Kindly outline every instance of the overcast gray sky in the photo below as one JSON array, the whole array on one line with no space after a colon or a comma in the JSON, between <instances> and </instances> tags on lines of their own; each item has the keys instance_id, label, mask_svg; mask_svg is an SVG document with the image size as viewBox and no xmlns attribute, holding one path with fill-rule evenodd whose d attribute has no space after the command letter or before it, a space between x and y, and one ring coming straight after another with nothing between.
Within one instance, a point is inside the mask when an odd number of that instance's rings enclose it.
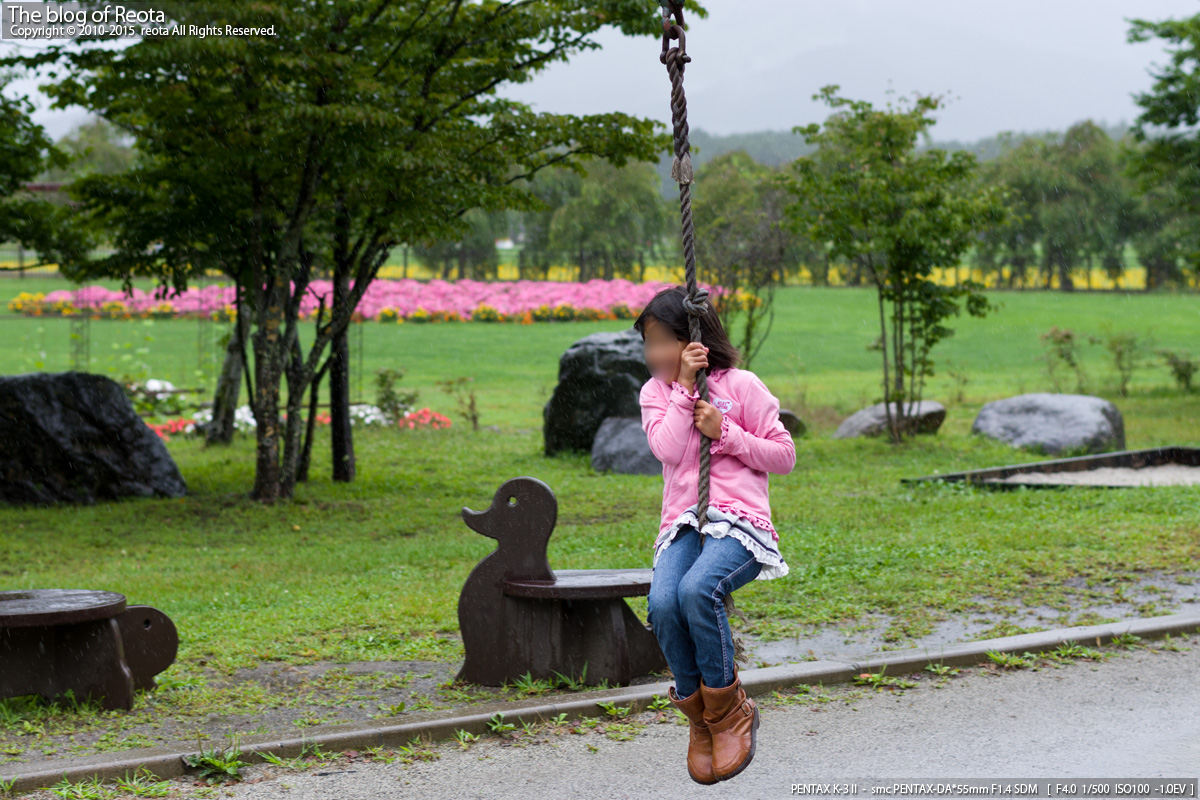
<instances>
[{"instance_id":1,"label":"overcast gray sky","mask_svg":"<svg viewBox=\"0 0 1200 800\"><path fill-rule=\"evenodd\" d=\"M685 78L690 126L719 134L789 128L825 119L828 110L810 99L823 84L840 83L844 95L883 104L889 87L901 96L916 91L946 94L949 101L932 133L935 139L975 139L1006 130L1063 129L1082 118L1110 124L1132 120L1139 114L1130 94L1150 87L1149 66L1166 60L1161 43L1127 44L1128 17L1160 19L1200 14L1199 0L1007 0L987 3L963 0L708 0L709 19L689 18L688 52L694 57ZM604 49L580 54L569 63L555 65L530 83L505 86L506 95L532 104L536 110L580 114L620 111L669 122L669 86L656 39L631 39L606 29L599 37ZM47 100L35 95L36 118L56 138L86 117L80 111L46 111ZM9 92L36 92L36 81L20 81Z\"/></svg>"},{"instance_id":2,"label":"overcast gray sky","mask_svg":"<svg viewBox=\"0 0 1200 800\"><path fill-rule=\"evenodd\" d=\"M821 86L837 82L846 96L883 104L890 86L899 96L916 91L947 94L949 102L931 133L935 139L975 139L1006 130L1062 129L1085 118L1110 124L1133 120L1139 111L1130 94L1150 88L1149 65L1167 60L1161 42L1127 44L1128 18L1181 18L1200 13L1198 0L1004 0L1000 3L965 0L708 0L709 19L688 18L687 49L693 60L684 74L690 126L719 134L765 130L787 130L796 125L823 121L829 110L810 98ZM661 44L605 31L602 50L581 54L567 65L555 65L530 83L508 88L506 95L533 104L536 110L581 114L618 110L670 122L669 81L658 59Z\"/></svg>"}]
</instances>

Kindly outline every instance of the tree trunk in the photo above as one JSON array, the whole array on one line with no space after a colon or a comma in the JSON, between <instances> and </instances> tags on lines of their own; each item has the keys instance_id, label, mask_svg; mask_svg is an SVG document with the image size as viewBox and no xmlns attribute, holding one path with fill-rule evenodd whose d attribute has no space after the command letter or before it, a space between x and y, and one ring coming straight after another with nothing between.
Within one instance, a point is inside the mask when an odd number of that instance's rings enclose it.
<instances>
[{"instance_id":1,"label":"tree trunk","mask_svg":"<svg viewBox=\"0 0 1200 800\"><path fill-rule=\"evenodd\" d=\"M1070 292L1074 291L1074 283L1071 274L1071 269L1066 263L1060 264L1060 290L1066 292Z\"/></svg>"},{"instance_id":2,"label":"tree trunk","mask_svg":"<svg viewBox=\"0 0 1200 800\"><path fill-rule=\"evenodd\" d=\"M309 391L309 408L306 426L304 442L296 472L296 482L299 483L308 481L315 427L319 401L319 392L323 371L314 376Z\"/></svg>"},{"instance_id":3,"label":"tree trunk","mask_svg":"<svg viewBox=\"0 0 1200 800\"><path fill-rule=\"evenodd\" d=\"M329 357L332 454L332 468L333 480L344 482L354 481L356 469L350 412L350 362L347 328L333 338ZM349 265L340 265L335 270L333 309L340 309L344 307L349 290Z\"/></svg>"},{"instance_id":4,"label":"tree trunk","mask_svg":"<svg viewBox=\"0 0 1200 800\"><path fill-rule=\"evenodd\" d=\"M895 292L896 298L893 302L893 335L892 348L893 352L894 390L897 413L894 421L896 426L893 435L893 443L899 444L902 440L905 420L903 414L904 376L904 348L905 344L903 323L905 310L903 287L896 286Z\"/></svg>"},{"instance_id":5,"label":"tree trunk","mask_svg":"<svg viewBox=\"0 0 1200 800\"><path fill-rule=\"evenodd\" d=\"M236 411L241 390L242 374L246 365L243 358L245 350L245 341L249 326L249 314L242 309L239 301L237 315L226 350L225 359L213 399L213 412L211 421L205 429L205 445L224 444L231 443L235 428Z\"/></svg>"},{"instance_id":6,"label":"tree trunk","mask_svg":"<svg viewBox=\"0 0 1200 800\"><path fill-rule=\"evenodd\" d=\"M884 291L877 281L877 296L882 348L884 403L885 415L890 436L895 439L896 426L888 398L890 387L887 323L885 313Z\"/></svg>"},{"instance_id":7,"label":"tree trunk","mask_svg":"<svg viewBox=\"0 0 1200 800\"><path fill-rule=\"evenodd\" d=\"M256 420L256 468L255 481L251 495L253 499L271 503L279 497L280 481L279 440L279 418L280 382L282 374L280 347L279 314L281 310L277 300L273 300L266 325L259 326L253 335L255 359L255 385L254 413Z\"/></svg>"},{"instance_id":8,"label":"tree trunk","mask_svg":"<svg viewBox=\"0 0 1200 800\"><path fill-rule=\"evenodd\" d=\"M289 498L293 496L297 477L303 440L304 421L302 412L306 390L311 381L301 357L298 342L294 347L293 359L286 373L288 387L287 414L284 431L284 445L281 469L280 488L281 496Z\"/></svg>"}]
</instances>

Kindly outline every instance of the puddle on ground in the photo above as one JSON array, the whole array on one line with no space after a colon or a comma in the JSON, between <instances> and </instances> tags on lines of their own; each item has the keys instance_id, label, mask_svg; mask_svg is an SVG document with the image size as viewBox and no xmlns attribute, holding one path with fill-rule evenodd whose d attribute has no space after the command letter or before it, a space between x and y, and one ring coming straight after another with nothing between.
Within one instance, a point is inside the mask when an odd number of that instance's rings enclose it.
<instances>
[{"instance_id":1,"label":"puddle on ground","mask_svg":"<svg viewBox=\"0 0 1200 800\"><path fill-rule=\"evenodd\" d=\"M818 660L857 660L900 649L935 647L1006 635L995 630L997 625L1044 630L1096 623L1098 618L1125 619L1189 612L1200 607L1200 571L1170 574L1152 572L1133 581L1119 583L1123 599L1111 600L1116 586L1100 583L1088 588L1086 578L1073 578L1063 582L1086 596L1077 597L1078 607L1066 611L1046 606L1025 606L1019 602L1001 603L979 595L971 599L977 602L1000 607L997 611L969 612L935 623L929 635L887 642L884 636L894 618L885 614L872 614L848 624L816 627L779 640L764 641L748 632L738 632L750 655L750 665L755 667ZM1155 610L1148 614L1138 610L1147 603L1155 603ZM1088 593L1094 594L1090 603Z\"/></svg>"}]
</instances>

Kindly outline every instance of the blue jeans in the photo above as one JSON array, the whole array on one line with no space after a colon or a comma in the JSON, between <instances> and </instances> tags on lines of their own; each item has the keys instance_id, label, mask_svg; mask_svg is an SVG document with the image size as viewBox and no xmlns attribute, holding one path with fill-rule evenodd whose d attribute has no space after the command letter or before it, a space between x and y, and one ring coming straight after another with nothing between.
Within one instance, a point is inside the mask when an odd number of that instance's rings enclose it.
<instances>
[{"instance_id":1,"label":"blue jeans","mask_svg":"<svg viewBox=\"0 0 1200 800\"><path fill-rule=\"evenodd\" d=\"M706 537L702 548L700 535L694 526L684 526L662 552L653 570L648 602L648 619L674 677L676 693L684 699L698 690L701 678L706 686L719 688L731 685L734 679L734 647L724 602L726 595L756 578L762 566L734 536Z\"/></svg>"}]
</instances>

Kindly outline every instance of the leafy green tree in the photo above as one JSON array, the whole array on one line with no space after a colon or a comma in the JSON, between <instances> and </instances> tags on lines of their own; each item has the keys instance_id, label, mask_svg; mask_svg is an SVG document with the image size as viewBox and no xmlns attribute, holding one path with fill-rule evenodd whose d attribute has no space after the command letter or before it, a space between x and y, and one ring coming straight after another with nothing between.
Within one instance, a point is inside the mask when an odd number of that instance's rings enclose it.
<instances>
[{"instance_id":1,"label":"leafy green tree","mask_svg":"<svg viewBox=\"0 0 1200 800\"><path fill-rule=\"evenodd\" d=\"M469 227L463 236L415 246L414 253L428 267L440 269L440 277L445 280L469 278L475 280L496 279L500 260L494 242L506 233L506 219L504 214L496 213L491 214L473 210L464 215ZM457 269L457 276L450 273Z\"/></svg>"},{"instance_id":2,"label":"leafy green tree","mask_svg":"<svg viewBox=\"0 0 1200 800\"><path fill-rule=\"evenodd\" d=\"M71 264L84 260L93 240L86 226L81 226L67 206L50 202L23 189L23 184L34 181L35 177L46 170L64 168L71 159L67 152L55 146L43 129L29 118L34 106L27 98L14 98L2 93L15 74L10 72L0 76L0 241L17 243L37 253L43 263Z\"/></svg>"},{"instance_id":3,"label":"leafy green tree","mask_svg":"<svg viewBox=\"0 0 1200 800\"><path fill-rule=\"evenodd\" d=\"M710 160L696 171L692 209L696 242L697 260L707 281L724 287L729 298L714 298L723 323L741 352L747 369L769 334L774 318L773 300L776 288L783 283L786 273L803 259L808 241L786 225L785 208L792 201L789 192L774 178L776 171L757 162L743 151L733 151ZM743 292L750 298L743 309L733 299L733 295Z\"/></svg>"},{"instance_id":4,"label":"leafy green tree","mask_svg":"<svg viewBox=\"0 0 1200 800\"><path fill-rule=\"evenodd\" d=\"M815 97L835 109L822 128L816 124L795 129L819 147L813 155L797 159L785 185L806 201L789 206L794 226L818 242L827 243L833 257L861 264L877 289L883 373L883 395L892 442L898 443L911 433L915 405L921 398L926 376L934 374L930 349L954 332L943 323L958 312L961 298L971 316L984 316L991 308L978 283L971 281L947 287L932 280L932 269L956 263L984 229L1007 220L1008 212L1001 190L978 183L974 154L930 149L916 152L917 139L935 122L930 115L942 105L939 97L917 95L909 105L876 109L868 102L839 97L836 86L826 86Z\"/></svg>"},{"instance_id":5,"label":"leafy green tree","mask_svg":"<svg viewBox=\"0 0 1200 800\"><path fill-rule=\"evenodd\" d=\"M1111 278L1120 277L1124 270L1124 251L1132 233L1132 215L1135 203L1132 188L1121 167L1119 147L1104 130L1089 120L1072 126L1059 142L1049 147L1052 175L1051 192L1047 193L1043 210L1043 251L1047 282L1051 274L1058 273L1061 290L1069 291L1074 288L1072 273L1081 266L1087 270L1088 288L1091 288L1091 267L1099 261Z\"/></svg>"},{"instance_id":6,"label":"leafy green tree","mask_svg":"<svg viewBox=\"0 0 1200 800\"><path fill-rule=\"evenodd\" d=\"M1139 199L1135 187L1125 173L1125 149L1102 128L1089 120L1072 126L1060 136L1024 140L993 161L982 165L981 176L986 183L1007 188L1015 214L1012 225L995 228L984 234L975 253L975 261L994 271L1009 265L1009 286L1015 280L1026 281L1032 267L1040 267L1042 284L1048 289L1056 275L1062 291L1073 291L1078 270L1085 270L1088 289L1092 287L1092 267L1102 266L1111 279L1121 278L1125 269L1124 253L1137 228Z\"/></svg>"},{"instance_id":7,"label":"leafy green tree","mask_svg":"<svg viewBox=\"0 0 1200 800\"><path fill-rule=\"evenodd\" d=\"M1149 202L1160 201L1144 215L1150 221L1139 234L1139 254L1148 270L1147 287L1183 281L1181 262L1189 267L1194 274L1200 274L1200 141L1195 128L1200 121L1200 13L1186 18L1157 21L1133 18L1128 34L1129 42L1146 42L1157 38L1168 46L1169 62L1151 73L1154 80L1150 90L1135 95L1135 101L1142 109L1132 128L1133 138L1139 145L1129 163L1129 169Z\"/></svg>"},{"instance_id":8,"label":"leafy green tree","mask_svg":"<svg viewBox=\"0 0 1200 800\"><path fill-rule=\"evenodd\" d=\"M538 207L516 215L522 247L519 253L518 266L520 277L546 279L550 269L559 262L559 255L553 251L551 240L551 226L555 213L563 206L582 191L583 178L578 172L562 169L548 169L540 172L527 182L529 192L538 200Z\"/></svg>"},{"instance_id":9,"label":"leafy green tree","mask_svg":"<svg viewBox=\"0 0 1200 800\"><path fill-rule=\"evenodd\" d=\"M659 189L659 179L653 167L644 163L618 167L601 162L589 167L585 178L578 183L578 192L566 198L550 215L547 238L550 249L565 254L575 254L579 270L579 281L585 282L594 278L635 277L634 264L644 265L645 255L666 232L667 208Z\"/></svg>"},{"instance_id":10,"label":"leafy green tree","mask_svg":"<svg viewBox=\"0 0 1200 800\"><path fill-rule=\"evenodd\" d=\"M66 182L90 173L115 174L125 171L132 166L135 154L131 143L126 141L119 130L103 119L97 118L81 124L56 142L56 146L69 155L71 162L65 166L49 168L39 176L39 180L47 182Z\"/></svg>"},{"instance_id":11,"label":"leafy green tree","mask_svg":"<svg viewBox=\"0 0 1200 800\"><path fill-rule=\"evenodd\" d=\"M1004 154L980 165L980 179L986 183L1006 188L1013 215L1010 224L991 227L983 231L973 254L975 263L1000 276L1005 265L1009 267L1006 282L1009 289L1015 285L1022 286L1038 266L1041 240L1044 234L1043 204L1053 185L1046 142L1040 139L1028 138L1013 146L1011 136L1003 139Z\"/></svg>"},{"instance_id":12,"label":"leafy green tree","mask_svg":"<svg viewBox=\"0 0 1200 800\"><path fill-rule=\"evenodd\" d=\"M1126 161L1127 173L1138 183L1142 190L1136 197L1136 204L1132 214L1132 240L1139 262L1145 270L1145 292L1168 287L1181 287L1186 285L1186 274L1183 267L1188 255L1187 244L1189 235L1194 235L1188 219L1178 211L1181 205L1174 195L1176 187L1156 170L1141 163L1139 153L1131 151Z\"/></svg>"},{"instance_id":13,"label":"leafy green tree","mask_svg":"<svg viewBox=\"0 0 1200 800\"><path fill-rule=\"evenodd\" d=\"M76 182L81 203L111 228L119 252L87 269L92 275L148 275L181 290L201 265L219 264L243 286L243 311L252 318L254 363L252 405L257 423L256 475L251 497L265 501L292 496L302 449L304 400L333 341L343 336L358 303L394 245L462 235L467 210L532 209L536 201L519 181L552 164L578 168L582 158L653 161L669 142L656 122L616 112L582 117L537 112L497 93L502 84L527 80L536 72L599 45L590 37L607 24L629 35L660 36L659 19L634 0L543 0L539 2L429 0L425 2L268 0L244 4L199 0L170 6L171 23L276 29L275 36L147 37L121 50L89 46L89 39L3 60L33 68L53 64L59 80L46 88L58 107L82 106L136 138L137 166L118 176L93 175ZM334 271L334 291L323 300L306 350L301 344L300 304L322 262ZM353 455L334 450L335 471ZM281 403L286 402L286 426L280 420ZM344 388L333 395L344 406Z\"/></svg>"}]
</instances>

